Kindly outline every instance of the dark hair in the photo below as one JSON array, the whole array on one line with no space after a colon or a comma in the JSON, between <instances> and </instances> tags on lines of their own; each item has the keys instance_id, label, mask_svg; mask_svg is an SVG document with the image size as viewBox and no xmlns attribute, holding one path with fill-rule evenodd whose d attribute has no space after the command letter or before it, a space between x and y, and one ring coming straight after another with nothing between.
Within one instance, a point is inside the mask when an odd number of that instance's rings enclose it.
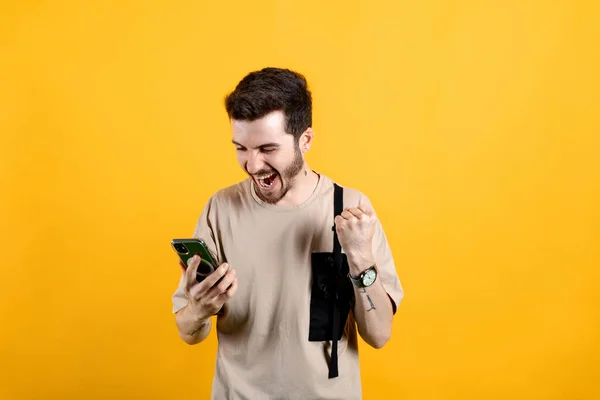
<instances>
[{"instance_id":1,"label":"dark hair","mask_svg":"<svg viewBox=\"0 0 600 400\"><path fill-rule=\"evenodd\" d=\"M285 118L285 131L293 136L297 140L306 129L312 126L312 98L305 78L302 74L286 69L268 67L258 71L251 72L240 81L233 92L225 97L225 107L230 119L252 121L261 118L274 111L283 111Z\"/></svg>"}]
</instances>

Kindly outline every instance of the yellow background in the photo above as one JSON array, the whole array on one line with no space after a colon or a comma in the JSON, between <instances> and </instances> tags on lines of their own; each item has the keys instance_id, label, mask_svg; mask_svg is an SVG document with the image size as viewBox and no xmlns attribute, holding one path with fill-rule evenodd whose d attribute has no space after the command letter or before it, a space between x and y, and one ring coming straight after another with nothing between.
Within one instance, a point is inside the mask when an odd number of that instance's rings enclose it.
<instances>
[{"instance_id":1,"label":"yellow background","mask_svg":"<svg viewBox=\"0 0 600 400\"><path fill-rule=\"evenodd\" d=\"M311 167L346 185L358 188L371 198L386 229L406 294L395 320L392 341L380 351L361 346L364 399L600 399L600 250L600 111L598 8L593 1L233 1L5 1L0 7L0 266L0 399L160 399L209 398L216 346L214 331L207 343L190 348L178 338L169 302L180 272L169 239L190 235L203 204L215 190L245 178L236 161L222 99L245 73L269 65L295 68L306 75L313 91L315 143L308 155Z\"/></svg>"}]
</instances>

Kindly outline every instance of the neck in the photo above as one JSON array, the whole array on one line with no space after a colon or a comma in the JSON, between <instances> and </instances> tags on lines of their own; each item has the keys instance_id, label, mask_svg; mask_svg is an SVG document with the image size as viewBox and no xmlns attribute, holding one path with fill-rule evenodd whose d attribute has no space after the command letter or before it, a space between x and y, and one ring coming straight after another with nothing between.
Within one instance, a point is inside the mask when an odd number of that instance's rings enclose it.
<instances>
[{"instance_id":1,"label":"neck","mask_svg":"<svg viewBox=\"0 0 600 400\"><path fill-rule=\"evenodd\" d=\"M319 181L319 175L310 169L307 163L305 163L302 169L293 180L291 189L286 194L277 204L280 205L299 205L306 201L313 193Z\"/></svg>"}]
</instances>

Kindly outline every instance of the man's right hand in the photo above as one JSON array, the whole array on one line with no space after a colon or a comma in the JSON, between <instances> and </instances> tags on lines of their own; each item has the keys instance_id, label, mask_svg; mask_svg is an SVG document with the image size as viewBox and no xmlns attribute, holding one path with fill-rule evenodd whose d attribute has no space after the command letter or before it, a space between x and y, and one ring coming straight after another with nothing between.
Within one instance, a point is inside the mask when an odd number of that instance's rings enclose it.
<instances>
[{"instance_id":1,"label":"man's right hand","mask_svg":"<svg viewBox=\"0 0 600 400\"><path fill-rule=\"evenodd\" d=\"M218 313L221 309L226 301L234 295L237 289L237 284L236 271L226 263L221 264L216 270L209 275L201 282L197 282L196 277L196 272L201 260L199 256L197 255L189 259L187 269L180 261L180 264L185 271L184 282L185 293L188 299L188 308L192 315L199 320L204 320Z\"/></svg>"}]
</instances>

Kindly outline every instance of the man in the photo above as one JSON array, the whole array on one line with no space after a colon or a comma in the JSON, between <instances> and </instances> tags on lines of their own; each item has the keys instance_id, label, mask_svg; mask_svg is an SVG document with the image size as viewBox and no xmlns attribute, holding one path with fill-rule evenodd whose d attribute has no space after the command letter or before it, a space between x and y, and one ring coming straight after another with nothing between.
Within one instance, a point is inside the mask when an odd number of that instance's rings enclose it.
<instances>
[{"instance_id":1,"label":"man","mask_svg":"<svg viewBox=\"0 0 600 400\"><path fill-rule=\"evenodd\" d=\"M362 393L358 357L358 335L373 348L380 348L390 339L393 316L404 294L385 235L367 197L357 190L337 185L327 177L310 169L304 156L313 143L311 94L302 75L286 69L267 68L248 74L224 100L239 164L249 175L248 179L216 192L206 204L197 223L194 236L204 239L221 266L201 283L195 281L199 258L192 259L183 274L173 297L173 310L181 337L188 344L201 343L211 330L211 317L216 315L218 343L216 370L213 382L213 399L361 399Z\"/></svg>"}]
</instances>

